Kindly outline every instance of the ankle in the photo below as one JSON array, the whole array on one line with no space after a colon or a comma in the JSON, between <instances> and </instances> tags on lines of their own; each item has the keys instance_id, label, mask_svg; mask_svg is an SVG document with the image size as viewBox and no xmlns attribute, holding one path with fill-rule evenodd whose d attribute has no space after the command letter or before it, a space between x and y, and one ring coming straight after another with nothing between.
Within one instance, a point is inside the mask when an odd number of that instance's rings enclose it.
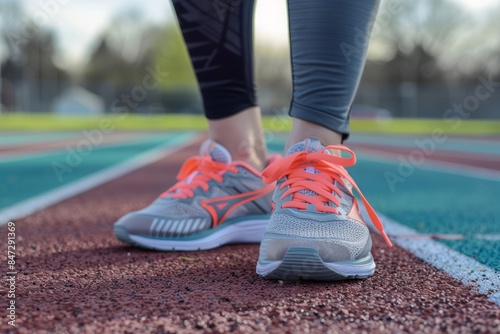
<instances>
[{"instance_id":1,"label":"ankle","mask_svg":"<svg viewBox=\"0 0 500 334\"><path fill-rule=\"evenodd\" d=\"M293 121L292 129L289 135L286 146L285 153L291 146L308 138L314 138L318 139L323 146L334 145L341 145L342 143L343 135L317 124L294 118ZM337 155L340 153L335 150L329 150L330 154Z\"/></svg>"},{"instance_id":2,"label":"ankle","mask_svg":"<svg viewBox=\"0 0 500 334\"><path fill-rule=\"evenodd\" d=\"M250 107L236 114L226 118L218 120L208 120L210 137L225 147L230 153L234 160L242 161L247 163L254 168L260 171L267 165L267 148L264 138L260 111L260 107Z\"/></svg>"},{"instance_id":3,"label":"ankle","mask_svg":"<svg viewBox=\"0 0 500 334\"><path fill-rule=\"evenodd\" d=\"M252 142L248 141L244 141L240 143L235 153L230 151L235 160L244 161L257 170L262 171L266 167L267 163L267 148L266 144L263 139L258 139Z\"/></svg>"}]
</instances>

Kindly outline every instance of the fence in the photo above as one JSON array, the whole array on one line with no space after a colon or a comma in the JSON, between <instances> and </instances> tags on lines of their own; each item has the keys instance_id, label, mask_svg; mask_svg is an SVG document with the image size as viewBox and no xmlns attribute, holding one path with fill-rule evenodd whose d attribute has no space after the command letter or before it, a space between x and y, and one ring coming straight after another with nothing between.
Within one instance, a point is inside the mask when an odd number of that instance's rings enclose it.
<instances>
[{"instance_id":1,"label":"fence","mask_svg":"<svg viewBox=\"0 0 500 334\"><path fill-rule=\"evenodd\" d=\"M478 79L477 83L448 85L442 84L434 84L416 85L412 83L374 85L361 83L354 103L388 110L393 117L428 118L442 118L450 108L461 108L468 114L470 119L500 119L500 84L493 83L488 86L486 78ZM178 88L169 90L155 89L147 92L147 96L133 104L122 102L123 96L130 95L137 86L131 85L115 86L103 83L84 87L103 101L106 112L112 112L117 100L121 102L121 110L137 113L202 113L201 99L196 91ZM55 82L44 82L35 84L29 80L13 82L2 80L1 102L5 111L49 112L53 110L54 101L70 87L69 83ZM278 106L288 107L289 103L287 94L273 94L272 90L261 91L261 101L264 112L270 112Z\"/></svg>"}]
</instances>

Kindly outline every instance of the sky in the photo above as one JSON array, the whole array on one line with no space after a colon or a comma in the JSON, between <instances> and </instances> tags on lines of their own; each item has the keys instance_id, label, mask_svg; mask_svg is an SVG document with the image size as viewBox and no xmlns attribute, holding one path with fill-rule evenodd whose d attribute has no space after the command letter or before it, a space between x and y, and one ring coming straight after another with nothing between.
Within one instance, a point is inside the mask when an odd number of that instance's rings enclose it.
<instances>
[{"instance_id":1,"label":"sky","mask_svg":"<svg viewBox=\"0 0 500 334\"><path fill-rule=\"evenodd\" d=\"M101 32L106 29L113 17L122 10L134 8L140 9L150 22L161 24L175 19L171 0L61 0L61 5L55 10L51 20L45 26L49 28L53 28L56 32L59 44L64 51L67 61L78 63L87 57L92 45ZM255 20L260 23L256 26L255 34L257 39L272 43L286 44L288 36L287 29L286 0L263 0L257 2L256 15ZM44 4L50 0L20 0L24 3L28 17L32 17L42 10ZM59 0L52 0L54 2Z\"/></svg>"},{"instance_id":2,"label":"sky","mask_svg":"<svg viewBox=\"0 0 500 334\"><path fill-rule=\"evenodd\" d=\"M109 25L114 16L121 11L133 8L140 9L149 22L154 22L160 24L174 20L174 15L170 0L25 0L17 0L23 4L29 17L36 17L42 10L49 14L50 19L43 23L44 27L53 29L56 33L58 45L64 56L63 62L70 66L84 62L88 57L93 45L99 36ZM286 0L261 0L257 2L256 12L255 39L260 42L281 46L288 44ZM463 6L468 10L475 13L481 13L487 11L490 7L500 5L500 0L452 0Z\"/></svg>"}]
</instances>

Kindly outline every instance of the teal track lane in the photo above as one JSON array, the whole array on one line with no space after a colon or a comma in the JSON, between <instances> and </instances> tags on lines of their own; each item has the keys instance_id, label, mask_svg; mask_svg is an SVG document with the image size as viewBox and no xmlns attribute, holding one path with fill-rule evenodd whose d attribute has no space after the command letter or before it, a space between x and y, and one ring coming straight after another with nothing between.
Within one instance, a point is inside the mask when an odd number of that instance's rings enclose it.
<instances>
[{"instance_id":1,"label":"teal track lane","mask_svg":"<svg viewBox=\"0 0 500 334\"><path fill-rule=\"evenodd\" d=\"M161 146L176 147L190 139L194 133L177 133L179 134L157 135L159 134L145 135L128 142L95 147L85 156L81 155L81 162L73 167L67 164L66 160L69 155L65 149L56 151L31 153L17 156L0 158L0 210L20 202L73 182L109 167L123 163L139 154ZM56 162L61 166L65 165L70 168L64 172L59 179L54 167ZM73 157L74 161L78 160Z\"/></svg>"},{"instance_id":2,"label":"teal track lane","mask_svg":"<svg viewBox=\"0 0 500 334\"><path fill-rule=\"evenodd\" d=\"M360 155L358 164L348 170L376 210L402 224L410 227L423 234L462 234L467 238L463 240L440 240L451 248L495 269L500 270L500 240L488 240L476 239L473 235L500 234L500 182L442 172L418 169L402 183L397 184L393 193L384 177L385 171L397 172L397 165L392 162L371 161Z\"/></svg>"}]
</instances>

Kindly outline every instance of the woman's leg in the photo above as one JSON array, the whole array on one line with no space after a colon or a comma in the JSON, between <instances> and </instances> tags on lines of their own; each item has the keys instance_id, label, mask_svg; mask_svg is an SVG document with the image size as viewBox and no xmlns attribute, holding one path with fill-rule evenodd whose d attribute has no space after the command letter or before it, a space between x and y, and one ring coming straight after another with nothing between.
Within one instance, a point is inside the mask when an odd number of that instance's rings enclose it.
<instances>
[{"instance_id":1,"label":"woman's leg","mask_svg":"<svg viewBox=\"0 0 500 334\"><path fill-rule=\"evenodd\" d=\"M257 105L253 73L253 22L254 0L234 1L228 1L221 4L212 0L172 0L198 81L203 99L205 114L208 119L210 136L215 140L227 148L235 160L243 160L260 170L264 167L267 155L261 122L260 109Z\"/></svg>"},{"instance_id":2,"label":"woman's leg","mask_svg":"<svg viewBox=\"0 0 500 334\"><path fill-rule=\"evenodd\" d=\"M350 110L364 66L367 48L372 25L375 18L379 2L378 0L288 0L293 86L293 96L289 113L294 119L293 127L287 144L287 148L296 143L311 137L318 138L324 145L341 143L349 134L349 118Z\"/></svg>"}]
</instances>

